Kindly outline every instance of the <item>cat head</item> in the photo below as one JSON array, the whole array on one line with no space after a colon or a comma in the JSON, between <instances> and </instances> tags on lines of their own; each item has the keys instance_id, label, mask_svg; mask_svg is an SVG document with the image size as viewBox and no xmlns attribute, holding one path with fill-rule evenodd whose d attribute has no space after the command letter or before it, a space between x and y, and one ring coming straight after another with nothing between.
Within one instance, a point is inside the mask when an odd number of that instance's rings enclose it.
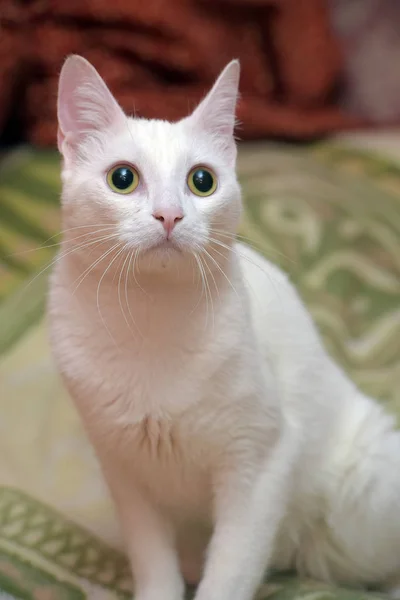
<instances>
[{"instance_id":1,"label":"cat head","mask_svg":"<svg viewBox=\"0 0 400 600\"><path fill-rule=\"evenodd\" d=\"M127 117L92 64L78 56L71 56L66 60L60 75L58 101L58 147L63 157L62 182L63 227L70 231L69 238L74 240L81 230L80 243L86 233L91 235L93 244L97 237L102 245L114 246L124 252L138 251L141 255L152 256L151 264L179 261L202 252L214 244L213 239L229 246L236 231L241 211L240 189L235 175L236 147L234 138L235 110L238 92L239 62L234 60L226 66L210 91L190 116L174 123Z\"/></svg>"}]
</instances>

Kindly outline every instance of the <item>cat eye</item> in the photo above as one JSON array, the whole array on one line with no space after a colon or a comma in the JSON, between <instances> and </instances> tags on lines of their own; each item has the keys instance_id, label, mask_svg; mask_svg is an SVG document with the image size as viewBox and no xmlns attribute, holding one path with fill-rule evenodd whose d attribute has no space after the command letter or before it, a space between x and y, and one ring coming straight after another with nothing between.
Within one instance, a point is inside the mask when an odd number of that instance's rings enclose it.
<instances>
[{"instance_id":1,"label":"cat eye","mask_svg":"<svg viewBox=\"0 0 400 600\"><path fill-rule=\"evenodd\" d=\"M119 164L110 169L107 175L107 182L109 187L115 192L121 194L128 194L133 192L137 187L139 183L139 173L131 165Z\"/></svg>"},{"instance_id":2,"label":"cat eye","mask_svg":"<svg viewBox=\"0 0 400 600\"><path fill-rule=\"evenodd\" d=\"M188 176L187 182L189 188L193 194L204 197L209 196L214 193L217 187L217 178L215 174L212 170L206 167L202 166L197 166L191 170Z\"/></svg>"}]
</instances>

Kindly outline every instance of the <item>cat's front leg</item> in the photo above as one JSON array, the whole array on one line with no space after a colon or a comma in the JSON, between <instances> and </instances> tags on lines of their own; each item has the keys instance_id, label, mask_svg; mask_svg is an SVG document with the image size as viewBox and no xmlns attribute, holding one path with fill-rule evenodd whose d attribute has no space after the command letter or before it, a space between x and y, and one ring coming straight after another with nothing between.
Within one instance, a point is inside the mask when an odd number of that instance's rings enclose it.
<instances>
[{"instance_id":1,"label":"cat's front leg","mask_svg":"<svg viewBox=\"0 0 400 600\"><path fill-rule=\"evenodd\" d=\"M149 516L149 509L146 513L137 511L135 520L123 519L122 524L126 530L125 534L128 538L127 544L134 584L134 600L182 600L184 596L185 586L180 570L179 560L172 539L172 535L167 526L156 512Z\"/></svg>"},{"instance_id":2,"label":"cat's front leg","mask_svg":"<svg viewBox=\"0 0 400 600\"><path fill-rule=\"evenodd\" d=\"M175 533L170 522L148 500L138 489L132 489L127 478L117 477L115 472L107 477L109 485L119 517L130 561L134 584L134 600L183 600L185 588L184 582L181 574L179 560L175 545Z\"/></svg>"},{"instance_id":3,"label":"cat's front leg","mask_svg":"<svg viewBox=\"0 0 400 600\"><path fill-rule=\"evenodd\" d=\"M293 452L287 440L282 438L273 448L266 460L262 461L256 468L245 460L241 463L222 468L222 472L218 473L215 488L215 527L208 551L204 574L194 600L251 600L257 591L270 560L274 541L280 522L284 514L288 499Z\"/></svg>"}]
</instances>

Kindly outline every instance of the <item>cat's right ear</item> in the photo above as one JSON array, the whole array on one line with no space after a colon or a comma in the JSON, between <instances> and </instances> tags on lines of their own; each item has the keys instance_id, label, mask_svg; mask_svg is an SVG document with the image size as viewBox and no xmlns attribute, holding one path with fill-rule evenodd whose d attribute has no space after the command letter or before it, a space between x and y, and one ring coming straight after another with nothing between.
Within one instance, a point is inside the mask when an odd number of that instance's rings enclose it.
<instances>
[{"instance_id":1,"label":"cat's right ear","mask_svg":"<svg viewBox=\"0 0 400 600\"><path fill-rule=\"evenodd\" d=\"M58 110L58 133L57 138L59 150L67 162L73 162L80 144L87 137L96 132L123 125L126 121L125 115L95 68L85 59L77 55L68 57L62 68L59 80L57 112Z\"/></svg>"},{"instance_id":2,"label":"cat's right ear","mask_svg":"<svg viewBox=\"0 0 400 600\"><path fill-rule=\"evenodd\" d=\"M212 88L190 116L188 119L197 124L199 128L207 132L216 139L221 151L225 152L234 159L236 156L236 148L233 135L235 123L235 110L238 97L238 91L240 71L240 64L238 60L232 60L223 70L217 79Z\"/></svg>"}]
</instances>

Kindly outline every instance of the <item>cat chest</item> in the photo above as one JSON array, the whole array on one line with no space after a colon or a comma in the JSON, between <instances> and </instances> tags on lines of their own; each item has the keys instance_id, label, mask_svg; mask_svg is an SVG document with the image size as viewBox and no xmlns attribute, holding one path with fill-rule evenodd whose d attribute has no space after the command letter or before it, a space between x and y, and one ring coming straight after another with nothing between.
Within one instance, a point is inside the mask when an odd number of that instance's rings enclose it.
<instances>
[{"instance_id":1,"label":"cat chest","mask_svg":"<svg viewBox=\"0 0 400 600\"><path fill-rule=\"evenodd\" d=\"M70 352L70 363L66 366L76 382L89 393L84 394L96 399L96 405L90 407L97 412L105 411L110 425L116 426L139 421L147 415L174 414L182 413L185 409L198 403L201 399L215 394L215 374L218 369L218 361L199 352L187 344L178 347L172 343L154 347L148 343L143 345L133 342L120 347L110 346L109 341L103 344L90 337L84 347L80 346L79 352ZM143 426L143 431L153 432L150 437L139 434L138 439L151 439L155 438L154 428ZM174 439L168 441L167 435L164 444L174 446ZM153 454L157 445L149 443ZM92 373L90 379L86 376L88 372Z\"/></svg>"},{"instance_id":2,"label":"cat chest","mask_svg":"<svg viewBox=\"0 0 400 600\"><path fill-rule=\"evenodd\" d=\"M195 517L200 518L210 514L211 498L211 482L212 472L210 468L210 458L204 446L193 436L189 432L182 429L179 423L147 417L139 423L131 427L124 444L123 461L129 463L129 469L136 482L152 499L154 503L168 512L176 520Z\"/></svg>"}]
</instances>

